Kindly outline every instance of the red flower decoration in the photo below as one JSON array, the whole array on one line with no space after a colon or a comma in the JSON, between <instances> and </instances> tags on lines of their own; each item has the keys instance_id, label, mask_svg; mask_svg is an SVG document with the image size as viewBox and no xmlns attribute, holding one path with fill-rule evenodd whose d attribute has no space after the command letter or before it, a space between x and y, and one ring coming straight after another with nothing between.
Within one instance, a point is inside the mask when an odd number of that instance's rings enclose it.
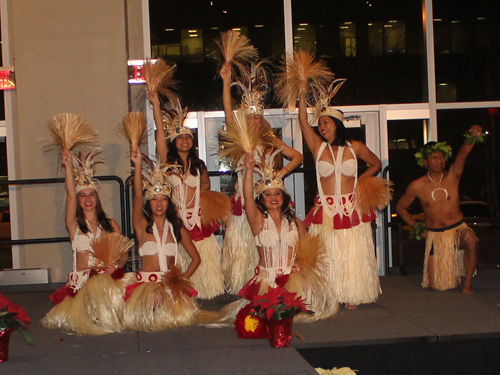
<instances>
[{"instance_id":1,"label":"red flower decoration","mask_svg":"<svg viewBox=\"0 0 500 375\"><path fill-rule=\"evenodd\" d=\"M252 309L252 314L269 320L274 319L281 320L293 317L301 312L309 313L312 314L312 311L307 310L305 301L295 293L289 292L285 287L283 283L276 288L270 287L268 292L262 295L253 296L252 301L250 305ZM280 282L284 280L283 278Z\"/></svg>"},{"instance_id":2,"label":"red flower decoration","mask_svg":"<svg viewBox=\"0 0 500 375\"><path fill-rule=\"evenodd\" d=\"M32 344L32 337L25 331L28 327L30 323L30 320L26 312L22 307L17 304L13 303L6 297L4 297L0 292L0 331L10 328L14 330L14 329L18 329L23 335L27 343Z\"/></svg>"}]
</instances>

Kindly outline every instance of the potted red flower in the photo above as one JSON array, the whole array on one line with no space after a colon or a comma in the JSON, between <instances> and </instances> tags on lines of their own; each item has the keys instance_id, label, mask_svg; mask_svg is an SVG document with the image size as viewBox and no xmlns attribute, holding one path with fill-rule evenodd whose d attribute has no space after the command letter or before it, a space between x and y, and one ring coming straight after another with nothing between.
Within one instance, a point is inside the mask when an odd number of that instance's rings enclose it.
<instances>
[{"instance_id":1,"label":"potted red flower","mask_svg":"<svg viewBox=\"0 0 500 375\"><path fill-rule=\"evenodd\" d=\"M265 320L271 346L276 347L285 347L289 346L291 339L291 329L294 316L302 312L312 314L313 312L307 309L304 300L295 293L289 292L283 285L283 283L276 288L270 287L268 292L262 295L255 295L251 303L252 309L252 314L262 317Z\"/></svg>"},{"instance_id":2,"label":"potted red flower","mask_svg":"<svg viewBox=\"0 0 500 375\"><path fill-rule=\"evenodd\" d=\"M27 330L30 322L30 320L23 308L17 304L13 303L6 297L4 297L0 292L0 362L4 362L8 360L8 348L11 331L18 329L23 336L27 344L33 344L33 339Z\"/></svg>"}]
</instances>

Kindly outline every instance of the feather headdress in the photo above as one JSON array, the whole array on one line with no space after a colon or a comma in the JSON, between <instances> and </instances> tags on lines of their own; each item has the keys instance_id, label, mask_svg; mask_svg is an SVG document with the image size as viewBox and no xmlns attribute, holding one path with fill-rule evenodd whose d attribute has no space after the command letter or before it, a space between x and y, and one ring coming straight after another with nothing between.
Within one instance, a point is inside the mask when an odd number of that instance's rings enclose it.
<instances>
[{"instance_id":1,"label":"feather headdress","mask_svg":"<svg viewBox=\"0 0 500 375\"><path fill-rule=\"evenodd\" d=\"M54 141L45 147L45 151L50 151L58 148L72 150L77 147L94 147L98 145L97 132L80 116L69 113L60 113L53 118L48 124L48 128Z\"/></svg>"},{"instance_id":2,"label":"feather headdress","mask_svg":"<svg viewBox=\"0 0 500 375\"><path fill-rule=\"evenodd\" d=\"M71 159L73 167L73 172L75 184L76 184L75 188L77 194L82 190L86 188L92 188L99 192L100 184L98 179L94 178L95 170L94 166L99 163L104 163L96 158L102 153L102 150L96 148L87 154L85 158L81 159L81 154L77 156L71 152Z\"/></svg>"},{"instance_id":3,"label":"feather headdress","mask_svg":"<svg viewBox=\"0 0 500 375\"><path fill-rule=\"evenodd\" d=\"M257 61L259 62L249 64L246 68L240 70L240 74L231 85L239 88L242 95L241 108L245 110L247 114L258 114L262 115L264 111L264 96L270 89L271 76L268 68L266 67L267 61L263 60Z\"/></svg>"},{"instance_id":4,"label":"feather headdress","mask_svg":"<svg viewBox=\"0 0 500 375\"><path fill-rule=\"evenodd\" d=\"M171 143L177 136L183 134L187 134L194 138L192 130L184 125L184 122L188 114L188 111L186 107L183 107L180 101L177 97L167 108L163 113L163 125L165 133Z\"/></svg>"},{"instance_id":5,"label":"feather headdress","mask_svg":"<svg viewBox=\"0 0 500 375\"><path fill-rule=\"evenodd\" d=\"M170 164L154 164L152 160L143 154L143 158L149 166L149 170L142 170L143 184L143 188L146 200L151 200L156 195L166 195L170 197L172 190L177 184L181 182L180 176L181 174L180 170L181 166Z\"/></svg>"},{"instance_id":6,"label":"feather headdress","mask_svg":"<svg viewBox=\"0 0 500 375\"><path fill-rule=\"evenodd\" d=\"M273 136L269 129L265 126L254 126L253 119L249 119L245 111L240 108L231 118L227 119L226 128L219 131L220 139L220 158L229 158L234 164L238 164L246 152L252 152L258 148L266 149L273 146Z\"/></svg>"},{"instance_id":7,"label":"feather headdress","mask_svg":"<svg viewBox=\"0 0 500 375\"><path fill-rule=\"evenodd\" d=\"M119 261L122 256L128 252L128 250L134 246L134 241L125 236L118 233L103 233L99 238L92 240L90 248L93 256L103 262L105 267L115 265Z\"/></svg>"},{"instance_id":8,"label":"feather headdress","mask_svg":"<svg viewBox=\"0 0 500 375\"><path fill-rule=\"evenodd\" d=\"M257 196L263 193L266 189L277 188L285 191L283 180L279 177L275 176L277 172L274 169L274 162L276 155L282 151L281 149L276 149L270 154L266 154L264 158L261 154L259 160L264 160L264 163L257 163L254 168L254 171L259 175L259 179L255 182L255 195Z\"/></svg>"},{"instance_id":9,"label":"feather headdress","mask_svg":"<svg viewBox=\"0 0 500 375\"><path fill-rule=\"evenodd\" d=\"M232 76L234 73L233 67L235 66L240 70L244 70L246 64L257 59L258 57L258 51L254 46L250 44L250 40L239 32L232 29L221 34L220 40L215 40L222 53L225 62L228 63Z\"/></svg>"},{"instance_id":10,"label":"feather headdress","mask_svg":"<svg viewBox=\"0 0 500 375\"><path fill-rule=\"evenodd\" d=\"M171 100L174 100L178 95L173 91L176 87L178 82L172 78L176 67L176 65L170 66L164 60L160 59L153 61L147 58L144 65L144 77L149 91L153 91L158 93L164 95Z\"/></svg>"},{"instance_id":11,"label":"feather headdress","mask_svg":"<svg viewBox=\"0 0 500 375\"><path fill-rule=\"evenodd\" d=\"M314 92L316 87L320 87L331 81L335 77L323 60L316 60L313 54L305 51L294 51L293 54L288 54L281 68L281 72L278 76L276 87L278 94L278 98L285 108L291 109L295 109L297 100L300 92L300 88L305 82L307 85L306 92ZM314 99L314 98L306 98L307 101Z\"/></svg>"},{"instance_id":12,"label":"feather headdress","mask_svg":"<svg viewBox=\"0 0 500 375\"><path fill-rule=\"evenodd\" d=\"M129 142L133 149L135 149L139 146L146 140L147 132L147 122L146 117L143 113L139 112L129 112L123 119L122 123L119 124L119 133Z\"/></svg>"},{"instance_id":13,"label":"feather headdress","mask_svg":"<svg viewBox=\"0 0 500 375\"><path fill-rule=\"evenodd\" d=\"M315 108L314 121L325 115L330 116L337 119L343 123L344 119L343 112L335 108L330 106L331 101L346 80L347 79L335 79L330 83L326 85L321 85L316 88L316 101Z\"/></svg>"}]
</instances>

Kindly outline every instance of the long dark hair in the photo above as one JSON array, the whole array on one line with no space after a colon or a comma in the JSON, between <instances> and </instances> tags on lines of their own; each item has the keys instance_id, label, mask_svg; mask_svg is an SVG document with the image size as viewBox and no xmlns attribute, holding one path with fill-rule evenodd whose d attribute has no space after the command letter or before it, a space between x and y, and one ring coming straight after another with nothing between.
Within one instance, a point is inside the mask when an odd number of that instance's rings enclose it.
<instances>
[{"instance_id":1,"label":"long dark hair","mask_svg":"<svg viewBox=\"0 0 500 375\"><path fill-rule=\"evenodd\" d=\"M108 233L114 232L114 229L112 225L111 221L103 211L99 196L96 192L97 195L96 206L95 208L97 216L97 223L100 228ZM78 226L81 232L85 234L89 233L92 230L87 226L87 222L85 218L83 210L78 202L76 211L76 215Z\"/></svg>"},{"instance_id":2,"label":"long dark hair","mask_svg":"<svg viewBox=\"0 0 500 375\"><path fill-rule=\"evenodd\" d=\"M347 138L347 132L345 126L343 122L336 118L331 116L326 115L324 115L329 117L334 121L336 128L335 135L335 139L332 141L331 145L338 146L346 146L348 141L350 141L351 140ZM319 133L322 139L326 141L326 139Z\"/></svg>"},{"instance_id":3,"label":"long dark hair","mask_svg":"<svg viewBox=\"0 0 500 375\"><path fill-rule=\"evenodd\" d=\"M189 171L191 175L196 176L199 174L201 175L203 169L206 169L205 163L197 157L195 146L193 145L188 153L187 161L190 166L190 170ZM178 164L182 165L182 161L177 148L176 143L176 139L172 140L174 141L168 143L167 163Z\"/></svg>"},{"instance_id":4,"label":"long dark hair","mask_svg":"<svg viewBox=\"0 0 500 375\"><path fill-rule=\"evenodd\" d=\"M181 241L181 229L183 225L182 220L178 216L176 207L175 205L167 195L168 201L168 206L166 212L166 219L172 224L173 228L174 235L177 241ZM150 201L146 201L144 205L144 209L143 211L145 215L148 224L146 228L146 232L153 235L153 229L154 219L150 203Z\"/></svg>"},{"instance_id":5,"label":"long dark hair","mask_svg":"<svg viewBox=\"0 0 500 375\"><path fill-rule=\"evenodd\" d=\"M281 207L281 216L287 219L289 223L294 222L296 217L294 209L291 203L291 197L289 194L282 190L283 198L283 204ZM258 209L263 213L264 217L268 217L268 212L265 206L264 201L264 194L262 193L255 199Z\"/></svg>"}]
</instances>

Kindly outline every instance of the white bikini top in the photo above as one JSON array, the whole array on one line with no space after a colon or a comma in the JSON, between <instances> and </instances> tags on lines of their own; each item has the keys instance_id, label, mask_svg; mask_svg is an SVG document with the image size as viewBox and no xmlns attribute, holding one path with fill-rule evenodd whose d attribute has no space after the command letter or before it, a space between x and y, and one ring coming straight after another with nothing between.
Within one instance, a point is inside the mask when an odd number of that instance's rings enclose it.
<instances>
[{"instance_id":1,"label":"white bikini top","mask_svg":"<svg viewBox=\"0 0 500 375\"><path fill-rule=\"evenodd\" d=\"M341 174L347 177L353 177L356 173L357 167L357 163L355 159L348 159L341 163L340 168ZM319 175L324 178L333 175L335 172L335 165L328 161L320 160L317 166Z\"/></svg>"},{"instance_id":2,"label":"white bikini top","mask_svg":"<svg viewBox=\"0 0 500 375\"><path fill-rule=\"evenodd\" d=\"M194 176L190 174L188 174L188 175L184 180L185 185L192 188L196 188L198 186L199 178L199 174L198 176Z\"/></svg>"},{"instance_id":3,"label":"white bikini top","mask_svg":"<svg viewBox=\"0 0 500 375\"><path fill-rule=\"evenodd\" d=\"M298 240L298 232L295 222L290 223L284 216L281 221L281 233L279 233L273 219L268 216L264 221L263 229L255 238L256 246L261 246L264 250L265 268L279 268L284 270L294 264L296 250L296 244ZM292 248L292 257L289 256L289 249Z\"/></svg>"},{"instance_id":4,"label":"white bikini top","mask_svg":"<svg viewBox=\"0 0 500 375\"><path fill-rule=\"evenodd\" d=\"M166 272L168 269L167 261L167 257L175 257L175 264L177 261L177 256L178 252L177 241L174 234L172 224L167 220L165 223L163 230L163 234L160 240L159 230L154 222L153 224L153 234L156 241L147 241L143 244L139 250L139 256L152 256L158 254L158 259L160 268L160 272ZM166 243L169 231L171 231L174 242Z\"/></svg>"},{"instance_id":5,"label":"white bikini top","mask_svg":"<svg viewBox=\"0 0 500 375\"><path fill-rule=\"evenodd\" d=\"M349 177L354 177L354 182L353 191L355 191L357 183L357 159L351 144L347 141L347 146L339 146L337 152L337 156L334 155L331 145L324 141L319 148L316 160L316 169L318 190L321 203L324 211L328 216L333 218L337 214L344 216L350 216L354 210L355 204L348 199L343 199L341 187L341 179L342 175ZM321 178L330 176L335 173L335 187L333 199L333 204L328 204L323 189ZM327 161L319 160L326 147L328 147L334 163L333 165ZM342 162L344 151L347 148L351 153L354 159L349 159Z\"/></svg>"},{"instance_id":6,"label":"white bikini top","mask_svg":"<svg viewBox=\"0 0 500 375\"><path fill-rule=\"evenodd\" d=\"M78 224L77 227L74 238L71 244L73 252L73 272L77 272L77 258L76 256L77 252L83 253L87 253L89 254L87 267L93 267L96 262L96 257L95 259L91 252L92 249L90 244L92 240L99 238L101 235L101 229L98 225L96 235L94 236L91 229L90 223L86 220L87 227L89 228L89 232L85 234L81 232Z\"/></svg>"}]
</instances>

